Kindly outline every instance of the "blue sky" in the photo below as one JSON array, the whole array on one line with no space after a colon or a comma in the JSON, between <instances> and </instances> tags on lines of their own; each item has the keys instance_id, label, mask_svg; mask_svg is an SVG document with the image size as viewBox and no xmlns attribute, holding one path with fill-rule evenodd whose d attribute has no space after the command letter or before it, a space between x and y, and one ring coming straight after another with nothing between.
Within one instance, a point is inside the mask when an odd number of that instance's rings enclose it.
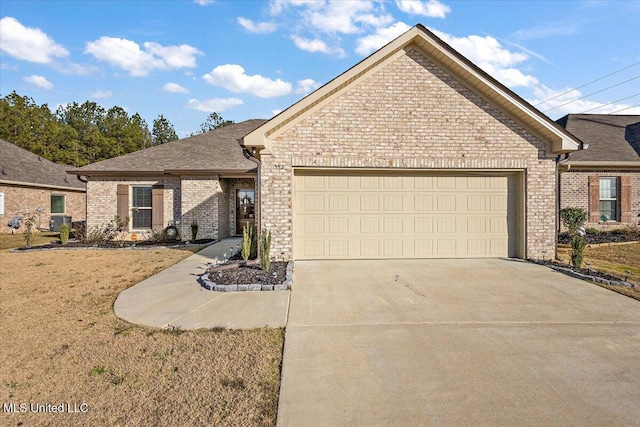
<instances>
[{"instance_id":1,"label":"blue sky","mask_svg":"<svg viewBox=\"0 0 640 427\"><path fill-rule=\"evenodd\" d=\"M0 0L0 96L15 90L53 108L67 102L93 100L107 108L117 104L133 114L138 111L149 124L161 113L173 123L180 137L196 131L212 110L229 119L268 118L291 105L322 84L328 82L413 25L421 23L519 95L537 106L554 119L570 112L640 114L640 1L457 1L435 0L413 1L306 1L209 1L26 1ZM612 73L597 82L578 87Z\"/></svg>"}]
</instances>

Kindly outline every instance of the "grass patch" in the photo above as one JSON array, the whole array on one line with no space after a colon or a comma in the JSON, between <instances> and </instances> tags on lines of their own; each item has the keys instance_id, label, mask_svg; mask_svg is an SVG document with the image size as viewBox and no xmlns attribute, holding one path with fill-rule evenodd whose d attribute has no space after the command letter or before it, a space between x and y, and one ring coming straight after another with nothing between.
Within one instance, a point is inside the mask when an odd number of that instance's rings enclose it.
<instances>
[{"instance_id":1,"label":"grass patch","mask_svg":"<svg viewBox=\"0 0 640 427\"><path fill-rule=\"evenodd\" d=\"M635 243L594 246L589 246L585 249L584 268L588 268L615 276L630 283L632 283L640 287L640 241ZM621 287L617 286L613 287L607 286L602 286L607 288L636 299L640 300L640 290ZM558 252L558 257L565 262L569 262L571 250L568 246L563 245L559 245Z\"/></svg>"},{"instance_id":2,"label":"grass patch","mask_svg":"<svg viewBox=\"0 0 640 427\"><path fill-rule=\"evenodd\" d=\"M4 250L13 249L25 246L25 241L23 232L18 232L15 234L0 234L0 250ZM44 244L49 243L53 240L59 240L59 233L53 232L34 232L35 237L32 246L40 244Z\"/></svg>"},{"instance_id":3,"label":"grass patch","mask_svg":"<svg viewBox=\"0 0 640 427\"><path fill-rule=\"evenodd\" d=\"M209 330L189 331L179 329L165 330L135 326L116 318L112 309L113 302L121 291L190 255L196 248L145 251L48 251L17 253L0 252L2 270L0 324L0 402L85 402L90 410L85 414L55 414L55 424L69 426L104 425L241 425L264 426L275 425L284 334L282 329L228 330L222 327ZM11 415L7 422L12 425L51 425L51 414L25 413Z\"/></svg>"}]
</instances>

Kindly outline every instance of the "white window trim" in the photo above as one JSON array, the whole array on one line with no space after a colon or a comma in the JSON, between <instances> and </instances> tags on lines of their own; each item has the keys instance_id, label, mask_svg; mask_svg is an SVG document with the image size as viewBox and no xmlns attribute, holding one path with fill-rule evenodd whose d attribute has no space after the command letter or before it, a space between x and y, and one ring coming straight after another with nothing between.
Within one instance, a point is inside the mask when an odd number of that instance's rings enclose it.
<instances>
[{"instance_id":1,"label":"white window trim","mask_svg":"<svg viewBox=\"0 0 640 427\"><path fill-rule=\"evenodd\" d=\"M620 211L621 207L620 192L620 181L619 177L615 176L599 176L599 188L602 188L603 179L610 179L615 181L615 188L616 192L615 197L611 198L602 198L600 194L598 200L599 204L603 201L611 201L615 202L615 208L616 218L612 218L606 221L602 219L603 212L600 212L601 219L600 217L601 222L612 223L619 222ZM600 209L600 206L597 207Z\"/></svg>"},{"instance_id":2,"label":"white window trim","mask_svg":"<svg viewBox=\"0 0 640 427\"><path fill-rule=\"evenodd\" d=\"M146 210L153 211L153 185L141 184L135 184L130 186L131 189L130 194L129 207L130 205L129 213L130 211L129 220L129 229L133 232L142 232L152 230L153 226L153 221L150 227L146 228L133 228L133 217L134 209L141 210ZM151 199L151 207L137 207L133 206L133 198L134 188L150 188L152 192ZM152 222L153 220L153 212L152 214Z\"/></svg>"}]
</instances>

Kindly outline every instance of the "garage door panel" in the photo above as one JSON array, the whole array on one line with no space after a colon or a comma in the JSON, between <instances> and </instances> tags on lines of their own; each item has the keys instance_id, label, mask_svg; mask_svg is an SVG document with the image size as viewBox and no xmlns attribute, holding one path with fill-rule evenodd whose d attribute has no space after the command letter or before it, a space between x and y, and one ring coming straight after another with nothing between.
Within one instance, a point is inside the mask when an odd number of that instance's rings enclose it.
<instances>
[{"instance_id":1,"label":"garage door panel","mask_svg":"<svg viewBox=\"0 0 640 427\"><path fill-rule=\"evenodd\" d=\"M390 258L495 257L515 256L517 219L516 174L493 175L437 173L365 172L359 175L352 172L296 172L294 186L294 256L298 259Z\"/></svg>"}]
</instances>

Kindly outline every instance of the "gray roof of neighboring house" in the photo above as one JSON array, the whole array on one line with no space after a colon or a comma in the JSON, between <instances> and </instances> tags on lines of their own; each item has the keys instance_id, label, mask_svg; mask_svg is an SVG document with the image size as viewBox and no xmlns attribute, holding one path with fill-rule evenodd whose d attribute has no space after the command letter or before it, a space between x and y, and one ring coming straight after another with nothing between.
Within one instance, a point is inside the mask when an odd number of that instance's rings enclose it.
<instances>
[{"instance_id":1,"label":"gray roof of neighboring house","mask_svg":"<svg viewBox=\"0 0 640 427\"><path fill-rule=\"evenodd\" d=\"M199 171L208 172L217 171L230 173L239 173L256 172L256 163L244 157L243 150L238 141L247 134L263 124L266 120L253 119L219 128L197 135L155 146L113 158L87 165L69 172L87 176L94 175L114 175L162 173L195 173Z\"/></svg>"},{"instance_id":2,"label":"gray roof of neighboring house","mask_svg":"<svg viewBox=\"0 0 640 427\"><path fill-rule=\"evenodd\" d=\"M61 189L86 190L86 184L78 179L75 175L69 174L65 170L70 166L57 164L41 157L10 142L0 139L0 183L18 184L28 186L59 188Z\"/></svg>"},{"instance_id":3,"label":"gray roof of neighboring house","mask_svg":"<svg viewBox=\"0 0 640 427\"><path fill-rule=\"evenodd\" d=\"M640 162L640 115L611 115L589 114L569 114L556 121L589 146L588 149L571 153L569 162L609 162L613 164L620 162Z\"/></svg>"}]
</instances>

